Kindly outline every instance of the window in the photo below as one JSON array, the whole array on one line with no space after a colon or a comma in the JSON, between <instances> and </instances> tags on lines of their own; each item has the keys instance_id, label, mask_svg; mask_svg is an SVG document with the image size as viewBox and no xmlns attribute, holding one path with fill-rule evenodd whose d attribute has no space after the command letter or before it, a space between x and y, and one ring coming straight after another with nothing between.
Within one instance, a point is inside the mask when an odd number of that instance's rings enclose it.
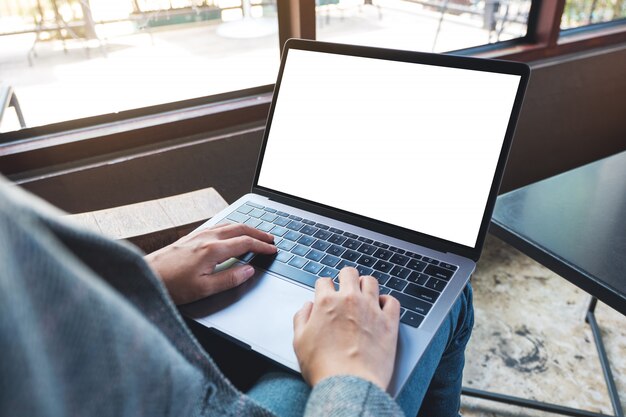
<instances>
[{"instance_id":1,"label":"window","mask_svg":"<svg viewBox=\"0 0 626 417\"><path fill-rule=\"evenodd\" d=\"M86 126L98 126L105 121L131 120L139 115L157 115L166 105L169 111L186 111L193 106L261 94L265 106L278 70L280 45L289 37L297 37L411 50L460 53L488 57L530 61L626 41L626 0L214 0L2 0L0 4L0 159L3 143ZM169 118L163 121L164 137L177 138L180 134ZM256 106L255 112L262 112L257 101L251 99L239 106ZM20 107L27 129L21 129Z\"/></svg>"},{"instance_id":2,"label":"window","mask_svg":"<svg viewBox=\"0 0 626 417\"><path fill-rule=\"evenodd\" d=\"M565 6L561 22L561 29L570 29L590 25L614 21L626 18L626 0L567 0Z\"/></svg>"},{"instance_id":3,"label":"window","mask_svg":"<svg viewBox=\"0 0 626 417\"><path fill-rule=\"evenodd\" d=\"M216 94L274 83L279 63L279 49L276 4L270 0L6 0L0 3L0 82L13 88L28 127L37 126ZM0 126L0 133L20 128L16 112L10 107Z\"/></svg>"},{"instance_id":4,"label":"window","mask_svg":"<svg viewBox=\"0 0 626 417\"><path fill-rule=\"evenodd\" d=\"M451 1L429 0L425 1L407 0L316 0L317 39L338 42L412 50L442 52L461 49L523 37L526 35L528 18L531 4L530 0L488 1L458 0Z\"/></svg>"}]
</instances>

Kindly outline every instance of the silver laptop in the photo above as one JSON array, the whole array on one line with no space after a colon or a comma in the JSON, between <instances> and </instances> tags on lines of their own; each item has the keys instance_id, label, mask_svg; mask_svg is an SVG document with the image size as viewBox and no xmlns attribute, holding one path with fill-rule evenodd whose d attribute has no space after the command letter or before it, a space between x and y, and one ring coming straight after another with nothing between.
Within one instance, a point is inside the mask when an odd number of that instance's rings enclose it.
<instances>
[{"instance_id":1,"label":"silver laptop","mask_svg":"<svg viewBox=\"0 0 626 417\"><path fill-rule=\"evenodd\" d=\"M300 370L292 345L292 317L306 301L314 299L314 282L320 277L336 277L342 266L355 266L362 275L374 275L380 283L380 292L394 295L401 303L402 313L394 375L387 391L396 398L471 275L482 248L529 75L529 68L525 64L289 39L285 46L252 190L200 227L204 228L225 222L244 223L275 235L278 254L270 257L246 254L231 262L248 262L256 267L256 276L242 286L183 307L183 314L294 371Z\"/></svg>"}]
</instances>

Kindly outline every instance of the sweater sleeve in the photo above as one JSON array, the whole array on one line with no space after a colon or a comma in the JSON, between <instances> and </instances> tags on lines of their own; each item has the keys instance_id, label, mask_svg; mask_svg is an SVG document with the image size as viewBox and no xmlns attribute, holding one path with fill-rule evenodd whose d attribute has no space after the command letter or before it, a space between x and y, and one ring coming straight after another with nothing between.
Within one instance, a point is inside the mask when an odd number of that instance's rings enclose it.
<instances>
[{"instance_id":1,"label":"sweater sleeve","mask_svg":"<svg viewBox=\"0 0 626 417\"><path fill-rule=\"evenodd\" d=\"M308 400L305 412L305 417L315 417L319 416L330 417L351 417L355 416L370 417L405 416L398 405L388 394L372 383L357 377L345 375L327 378L319 382L312 391Z\"/></svg>"}]
</instances>

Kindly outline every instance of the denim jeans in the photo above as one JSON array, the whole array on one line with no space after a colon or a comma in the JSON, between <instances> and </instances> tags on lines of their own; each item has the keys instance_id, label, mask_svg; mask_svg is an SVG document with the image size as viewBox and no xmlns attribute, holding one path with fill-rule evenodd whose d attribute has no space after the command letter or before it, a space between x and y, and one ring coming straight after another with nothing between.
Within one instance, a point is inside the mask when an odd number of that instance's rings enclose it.
<instances>
[{"instance_id":1,"label":"denim jeans","mask_svg":"<svg viewBox=\"0 0 626 417\"><path fill-rule=\"evenodd\" d=\"M474 321L474 316L471 285L468 284L453 307L416 367L408 382L398 396L397 401L407 417L417 416L458 417L459 413L465 348L470 337ZM300 377L284 372L271 372L264 375L247 393L252 398L281 417L301 416L304 411L310 388Z\"/></svg>"}]
</instances>

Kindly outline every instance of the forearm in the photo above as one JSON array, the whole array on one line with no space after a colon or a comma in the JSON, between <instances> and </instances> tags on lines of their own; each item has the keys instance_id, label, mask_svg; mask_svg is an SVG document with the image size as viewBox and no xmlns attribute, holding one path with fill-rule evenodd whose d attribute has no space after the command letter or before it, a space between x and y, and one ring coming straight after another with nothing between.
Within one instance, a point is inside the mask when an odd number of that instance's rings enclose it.
<instances>
[{"instance_id":1,"label":"forearm","mask_svg":"<svg viewBox=\"0 0 626 417\"><path fill-rule=\"evenodd\" d=\"M404 415L397 403L385 392L376 385L358 377L345 375L327 378L321 381L314 387L308 400L305 413L305 417L330 416L353 416L399 417Z\"/></svg>"}]
</instances>

